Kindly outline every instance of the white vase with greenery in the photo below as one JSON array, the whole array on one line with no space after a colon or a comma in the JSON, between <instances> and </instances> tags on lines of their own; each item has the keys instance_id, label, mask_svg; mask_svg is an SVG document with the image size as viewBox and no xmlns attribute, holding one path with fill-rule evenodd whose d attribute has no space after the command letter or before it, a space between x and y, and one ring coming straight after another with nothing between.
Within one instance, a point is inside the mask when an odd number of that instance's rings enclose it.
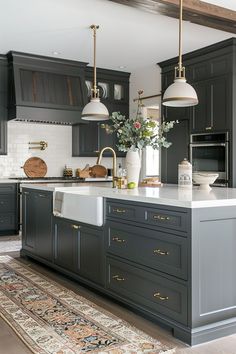
<instances>
[{"instance_id":1,"label":"white vase with greenery","mask_svg":"<svg viewBox=\"0 0 236 354\"><path fill-rule=\"evenodd\" d=\"M127 180L128 184L133 183L135 187L138 186L140 172L141 166L140 151L136 149L130 149L127 151L126 158L126 162Z\"/></svg>"},{"instance_id":2,"label":"white vase with greenery","mask_svg":"<svg viewBox=\"0 0 236 354\"><path fill-rule=\"evenodd\" d=\"M117 134L118 142L117 146L119 151L127 152L126 163L128 182L134 182L137 187L141 165L140 158L140 153L144 147L150 146L154 149L158 149L161 147L168 148L172 142L168 142L165 133L172 129L177 121L164 122L160 123L150 118L143 117L142 112L142 104L141 97L142 91L139 91L138 109L137 112L136 117L127 118L118 112L113 112L111 118L112 124L103 124L103 128L106 128L107 133L111 133L115 132Z\"/></svg>"}]
</instances>

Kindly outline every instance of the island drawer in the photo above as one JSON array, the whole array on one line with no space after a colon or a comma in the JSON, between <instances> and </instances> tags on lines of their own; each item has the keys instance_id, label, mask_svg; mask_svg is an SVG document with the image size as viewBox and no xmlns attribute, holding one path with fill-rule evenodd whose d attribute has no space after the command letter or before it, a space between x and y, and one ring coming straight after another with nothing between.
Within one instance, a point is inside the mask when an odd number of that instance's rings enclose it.
<instances>
[{"instance_id":1,"label":"island drawer","mask_svg":"<svg viewBox=\"0 0 236 354\"><path fill-rule=\"evenodd\" d=\"M118 295L128 299L137 304L149 310L154 314L161 314L166 316L183 324L187 324L187 289L185 285L176 282L147 271L135 267L108 257L107 262L107 288Z\"/></svg>"},{"instance_id":2,"label":"island drawer","mask_svg":"<svg viewBox=\"0 0 236 354\"><path fill-rule=\"evenodd\" d=\"M108 201L107 204L107 213L106 211L107 216L119 219L129 220L132 221L137 221L141 219L139 218L143 219L143 212L142 208L134 206L134 205L127 204L114 201Z\"/></svg>"},{"instance_id":3,"label":"island drawer","mask_svg":"<svg viewBox=\"0 0 236 354\"><path fill-rule=\"evenodd\" d=\"M157 270L187 280L187 239L185 238L161 231L156 231L122 224L108 221L106 231L106 243L107 251L115 255Z\"/></svg>"},{"instance_id":4,"label":"island drawer","mask_svg":"<svg viewBox=\"0 0 236 354\"><path fill-rule=\"evenodd\" d=\"M188 220L189 216L186 211L180 211L180 208L174 209L173 207L167 208L156 208L152 205L148 206L145 203L142 207L141 203L136 205L123 202L117 201L107 200L107 209L106 213L107 217L123 220L146 224L153 227L165 228L181 232L188 232Z\"/></svg>"}]
</instances>

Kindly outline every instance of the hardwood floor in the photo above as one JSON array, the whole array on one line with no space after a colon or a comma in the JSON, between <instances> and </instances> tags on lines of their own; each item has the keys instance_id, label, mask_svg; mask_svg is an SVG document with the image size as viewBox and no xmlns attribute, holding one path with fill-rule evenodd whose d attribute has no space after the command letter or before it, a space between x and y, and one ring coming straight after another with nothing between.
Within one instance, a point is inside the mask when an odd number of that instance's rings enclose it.
<instances>
[{"instance_id":1,"label":"hardwood floor","mask_svg":"<svg viewBox=\"0 0 236 354\"><path fill-rule=\"evenodd\" d=\"M29 258L25 259L19 258L19 255L16 251L8 254L26 264L57 282L90 300L143 331L171 347L176 347L176 354L236 354L236 334L231 336L230 336L204 344L193 347L190 347L177 340L166 330L128 310L120 305L89 290L79 285L75 282L50 269L30 260ZM14 332L4 321L0 319L0 354L27 354L31 353L21 340L17 336Z\"/></svg>"}]
</instances>

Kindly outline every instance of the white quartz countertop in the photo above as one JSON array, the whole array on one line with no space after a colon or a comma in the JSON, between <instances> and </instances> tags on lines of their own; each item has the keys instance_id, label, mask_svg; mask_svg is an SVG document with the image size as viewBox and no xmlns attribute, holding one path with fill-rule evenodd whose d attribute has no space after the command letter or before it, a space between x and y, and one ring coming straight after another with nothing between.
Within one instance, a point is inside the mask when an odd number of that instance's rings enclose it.
<instances>
[{"instance_id":1,"label":"white quartz countertop","mask_svg":"<svg viewBox=\"0 0 236 354\"><path fill-rule=\"evenodd\" d=\"M95 183L88 184L90 183L72 184L47 184L33 184L31 185L23 184L22 187L39 190L52 191L54 192L59 191L68 193L88 195L96 195L108 198L114 199L148 203L163 205L191 208L218 207L219 206L236 206L236 188L227 188L215 187L210 191L203 191L198 189L198 187L193 187L191 190L180 188L176 185L164 185L158 188L144 187L133 189L112 189L110 183L97 184Z\"/></svg>"},{"instance_id":2,"label":"white quartz countertop","mask_svg":"<svg viewBox=\"0 0 236 354\"><path fill-rule=\"evenodd\" d=\"M20 182L16 179L0 178L0 184L3 183L17 183Z\"/></svg>"}]
</instances>

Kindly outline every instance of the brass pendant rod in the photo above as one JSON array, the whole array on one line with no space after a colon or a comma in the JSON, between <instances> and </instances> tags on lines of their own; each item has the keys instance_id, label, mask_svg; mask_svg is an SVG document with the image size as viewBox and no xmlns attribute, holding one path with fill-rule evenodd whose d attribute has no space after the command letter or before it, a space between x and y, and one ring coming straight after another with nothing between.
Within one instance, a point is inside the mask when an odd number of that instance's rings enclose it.
<instances>
[{"instance_id":1,"label":"brass pendant rod","mask_svg":"<svg viewBox=\"0 0 236 354\"><path fill-rule=\"evenodd\" d=\"M93 98L97 98L98 97L97 80L96 63L96 32L98 28L99 30L99 26L94 24L89 27L93 30L94 46L94 55L93 72L94 76L93 89Z\"/></svg>"},{"instance_id":2,"label":"brass pendant rod","mask_svg":"<svg viewBox=\"0 0 236 354\"><path fill-rule=\"evenodd\" d=\"M181 78L182 68L183 70L182 63L182 32L183 14L183 0L179 0L179 32L179 64L178 62L179 68L179 75Z\"/></svg>"},{"instance_id":3,"label":"brass pendant rod","mask_svg":"<svg viewBox=\"0 0 236 354\"><path fill-rule=\"evenodd\" d=\"M158 94L147 96L142 97L142 100L145 100L153 98L160 97L163 95L161 94L162 93ZM138 101L140 99L138 98L134 98L133 101L134 102Z\"/></svg>"}]
</instances>

